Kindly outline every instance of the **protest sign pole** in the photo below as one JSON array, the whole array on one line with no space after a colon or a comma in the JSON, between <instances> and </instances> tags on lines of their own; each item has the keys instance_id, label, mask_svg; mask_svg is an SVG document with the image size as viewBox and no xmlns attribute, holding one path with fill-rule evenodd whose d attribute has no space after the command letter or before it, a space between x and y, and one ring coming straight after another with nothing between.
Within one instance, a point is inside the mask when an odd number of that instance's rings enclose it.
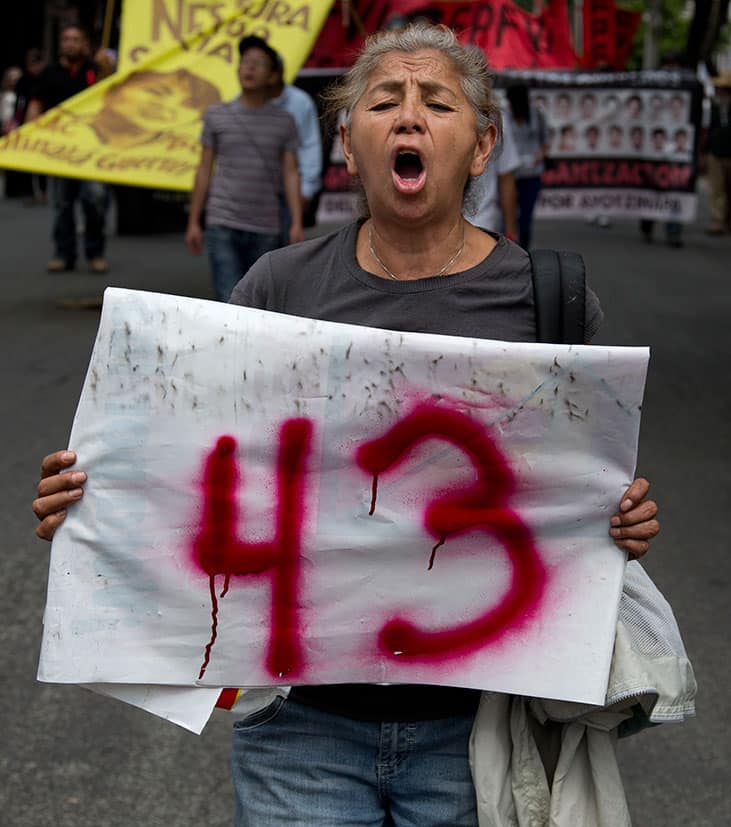
<instances>
[{"instance_id":1,"label":"protest sign pole","mask_svg":"<svg viewBox=\"0 0 731 827\"><path fill-rule=\"evenodd\" d=\"M115 0L107 0L105 9L101 42L101 48L106 49L109 47L113 18L114 14Z\"/></svg>"}]
</instances>

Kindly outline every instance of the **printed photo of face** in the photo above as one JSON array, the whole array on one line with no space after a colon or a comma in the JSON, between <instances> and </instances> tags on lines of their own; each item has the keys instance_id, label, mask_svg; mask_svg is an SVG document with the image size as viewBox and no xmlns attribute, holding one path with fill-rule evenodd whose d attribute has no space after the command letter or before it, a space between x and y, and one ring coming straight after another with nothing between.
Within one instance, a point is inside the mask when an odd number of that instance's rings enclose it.
<instances>
[{"instance_id":1,"label":"printed photo of face","mask_svg":"<svg viewBox=\"0 0 731 827\"><path fill-rule=\"evenodd\" d=\"M687 120L686 104L683 95L676 94L670 98L669 107L670 116L673 122L683 122Z\"/></svg>"},{"instance_id":2,"label":"printed photo of face","mask_svg":"<svg viewBox=\"0 0 731 827\"><path fill-rule=\"evenodd\" d=\"M571 116L572 104L571 97L565 93L559 93L556 97L554 107L555 116L559 119L565 119Z\"/></svg>"},{"instance_id":3,"label":"printed photo of face","mask_svg":"<svg viewBox=\"0 0 731 827\"><path fill-rule=\"evenodd\" d=\"M632 119L637 119L642 116L643 108L643 102L641 97L637 95L632 95L627 100L625 104L625 112L627 116Z\"/></svg>"},{"instance_id":4,"label":"printed photo of face","mask_svg":"<svg viewBox=\"0 0 731 827\"><path fill-rule=\"evenodd\" d=\"M665 111L665 101L663 95L655 93L650 97L649 104L649 115L651 120L656 121L662 118Z\"/></svg>"},{"instance_id":5,"label":"printed photo of face","mask_svg":"<svg viewBox=\"0 0 731 827\"><path fill-rule=\"evenodd\" d=\"M651 138L653 150L657 153L663 153L666 151L667 141L667 131L663 128L656 128L652 130Z\"/></svg>"},{"instance_id":6,"label":"printed photo of face","mask_svg":"<svg viewBox=\"0 0 731 827\"><path fill-rule=\"evenodd\" d=\"M600 129L595 125L590 125L585 129L584 138L585 148L590 151L597 151L600 141Z\"/></svg>"},{"instance_id":7,"label":"printed photo of face","mask_svg":"<svg viewBox=\"0 0 731 827\"><path fill-rule=\"evenodd\" d=\"M681 128L676 130L673 137L674 145L674 150L676 153L683 154L688 153L690 149L690 144L688 130Z\"/></svg>"},{"instance_id":8,"label":"printed photo of face","mask_svg":"<svg viewBox=\"0 0 731 827\"><path fill-rule=\"evenodd\" d=\"M139 145L154 139L161 132L175 130L198 122L207 108L221 100L218 89L207 80L184 69L169 72L162 72L150 70L133 73L120 83L110 86L106 91L102 108L88 122L103 143L119 147Z\"/></svg>"},{"instance_id":9,"label":"printed photo of face","mask_svg":"<svg viewBox=\"0 0 731 827\"><path fill-rule=\"evenodd\" d=\"M618 109L619 105L619 99L617 95L614 94L610 94L604 97L602 105L604 110L608 112L614 112Z\"/></svg>"},{"instance_id":10,"label":"printed photo of face","mask_svg":"<svg viewBox=\"0 0 731 827\"><path fill-rule=\"evenodd\" d=\"M582 118L587 120L592 119L595 115L597 107L597 100L595 95L591 93L587 93L582 96L580 100L580 113Z\"/></svg>"},{"instance_id":11,"label":"printed photo of face","mask_svg":"<svg viewBox=\"0 0 731 827\"><path fill-rule=\"evenodd\" d=\"M531 97L533 104L543 112L547 112L548 108L547 99L545 95L540 94Z\"/></svg>"},{"instance_id":12,"label":"printed photo of face","mask_svg":"<svg viewBox=\"0 0 731 827\"><path fill-rule=\"evenodd\" d=\"M560 129L559 138L558 151L563 153L566 152L572 152L576 150L576 133L574 127L571 125L566 125Z\"/></svg>"},{"instance_id":13,"label":"printed photo of face","mask_svg":"<svg viewBox=\"0 0 731 827\"><path fill-rule=\"evenodd\" d=\"M608 144L610 149L615 150L621 150L624 142L624 131L621 126L614 124L609 127L608 134Z\"/></svg>"},{"instance_id":14,"label":"printed photo of face","mask_svg":"<svg viewBox=\"0 0 731 827\"><path fill-rule=\"evenodd\" d=\"M643 150L644 146L645 132L643 127L639 126L634 126L630 131L630 142L631 146L634 150L639 152Z\"/></svg>"}]
</instances>

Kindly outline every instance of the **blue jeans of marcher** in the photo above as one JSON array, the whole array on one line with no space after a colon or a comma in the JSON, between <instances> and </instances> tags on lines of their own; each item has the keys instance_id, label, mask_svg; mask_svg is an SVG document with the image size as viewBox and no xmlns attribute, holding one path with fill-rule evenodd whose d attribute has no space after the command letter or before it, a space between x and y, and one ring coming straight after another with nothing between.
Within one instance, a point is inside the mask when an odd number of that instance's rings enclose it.
<instances>
[{"instance_id":1,"label":"blue jeans of marcher","mask_svg":"<svg viewBox=\"0 0 731 827\"><path fill-rule=\"evenodd\" d=\"M220 301L228 302L233 289L258 258L267 252L276 249L280 246L280 236L276 234L266 234L237 229L219 225L208 225L205 232L206 244L216 297Z\"/></svg>"},{"instance_id":2,"label":"blue jeans of marcher","mask_svg":"<svg viewBox=\"0 0 731 827\"><path fill-rule=\"evenodd\" d=\"M516 182L518 197L518 217L519 235L518 242L525 250L529 249L532 239L532 232L533 216L537 200L542 187L541 176L531 176L533 177L517 178Z\"/></svg>"},{"instance_id":3,"label":"blue jeans of marcher","mask_svg":"<svg viewBox=\"0 0 731 827\"><path fill-rule=\"evenodd\" d=\"M279 214L281 229L280 236L281 242L281 246L287 246L289 243L289 235L291 227L291 216L284 194L279 194Z\"/></svg>"},{"instance_id":4,"label":"blue jeans of marcher","mask_svg":"<svg viewBox=\"0 0 731 827\"><path fill-rule=\"evenodd\" d=\"M77 239L75 215L76 201L80 202L84 216L84 249L87 260L103 256L105 247L105 233L106 215L109 202L109 188L104 184L94 181L59 178L53 178L51 184L54 215L53 230L54 256L62 260L70 266L75 263L77 255Z\"/></svg>"},{"instance_id":5,"label":"blue jeans of marcher","mask_svg":"<svg viewBox=\"0 0 731 827\"><path fill-rule=\"evenodd\" d=\"M233 732L232 769L236 803L235 827L477 827L476 799L470 771L468 746L474 715L470 714L444 719L403 723L359 721L328 713L279 697L268 706L236 723Z\"/></svg>"}]
</instances>

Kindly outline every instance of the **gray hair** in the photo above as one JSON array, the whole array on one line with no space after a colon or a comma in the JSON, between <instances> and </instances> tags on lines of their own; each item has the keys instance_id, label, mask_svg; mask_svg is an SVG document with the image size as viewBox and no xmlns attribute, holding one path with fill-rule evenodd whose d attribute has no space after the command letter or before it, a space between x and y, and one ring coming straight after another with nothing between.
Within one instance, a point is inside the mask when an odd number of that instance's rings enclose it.
<instances>
[{"instance_id":1,"label":"gray hair","mask_svg":"<svg viewBox=\"0 0 731 827\"><path fill-rule=\"evenodd\" d=\"M476 46L462 46L451 29L443 25L416 22L399 29L380 31L368 37L355 63L336 84L325 91L322 96L328 112L333 119L341 112L345 111L345 128L350 131L353 110L365 92L371 75L385 55L395 52L412 53L424 50L438 51L447 58L459 76L462 89L474 112L477 136L482 138L491 126L496 130L496 148L492 155L497 155L502 134L502 116L491 90L492 76L483 52ZM468 214L474 213L478 207L479 194L473 185L474 179L469 177L463 197L463 207ZM361 194L361 210L367 215L368 210L363 191Z\"/></svg>"},{"instance_id":2,"label":"gray hair","mask_svg":"<svg viewBox=\"0 0 731 827\"><path fill-rule=\"evenodd\" d=\"M346 116L346 129L350 128L352 111L366 90L369 78L378 65L382 57L393 52L411 53L424 50L433 50L442 53L449 61L460 77L461 87L474 111L478 136L483 136L491 125L495 127L499 141L502 130L502 120L499 108L491 92L491 73L484 55L479 48L472 46L462 46L451 29L446 26L417 22L400 29L381 31L368 37L356 61L339 83L325 92L323 98L332 114L345 110Z\"/></svg>"}]
</instances>

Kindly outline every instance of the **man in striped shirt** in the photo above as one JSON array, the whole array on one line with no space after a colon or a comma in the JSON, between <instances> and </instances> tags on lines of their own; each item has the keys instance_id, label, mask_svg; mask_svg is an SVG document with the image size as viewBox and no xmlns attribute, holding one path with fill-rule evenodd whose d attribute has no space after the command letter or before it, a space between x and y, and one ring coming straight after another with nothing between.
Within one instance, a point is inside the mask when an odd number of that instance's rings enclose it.
<instances>
[{"instance_id":1,"label":"man in striped shirt","mask_svg":"<svg viewBox=\"0 0 731 827\"><path fill-rule=\"evenodd\" d=\"M278 193L283 190L292 220L289 235L289 243L303 240L301 196L296 154L298 137L295 121L287 111L270 103L271 88L277 77L278 56L264 40L249 35L239 42L241 95L232 101L212 106L206 111L201 139L202 153L195 179L185 240L190 251L197 256L203 249L203 209L206 216L205 238L217 300L227 301L235 285L261 255L280 246L280 218Z\"/></svg>"}]
</instances>

